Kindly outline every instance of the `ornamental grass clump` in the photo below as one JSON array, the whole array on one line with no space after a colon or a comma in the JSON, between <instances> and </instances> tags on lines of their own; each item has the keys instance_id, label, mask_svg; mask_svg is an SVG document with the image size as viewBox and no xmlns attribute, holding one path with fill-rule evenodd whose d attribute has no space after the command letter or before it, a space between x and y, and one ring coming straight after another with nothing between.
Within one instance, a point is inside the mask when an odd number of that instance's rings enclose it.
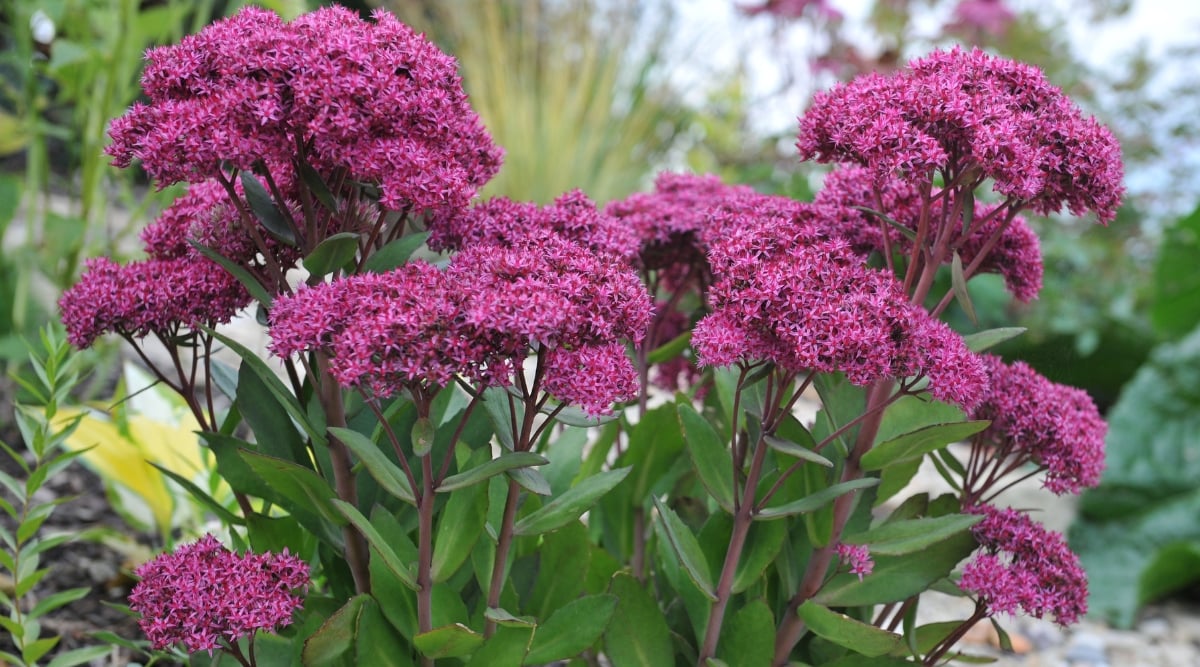
<instances>
[{"instance_id":1,"label":"ornamental grass clump","mask_svg":"<svg viewBox=\"0 0 1200 667\"><path fill-rule=\"evenodd\" d=\"M252 551L237 557L208 538L148 565L132 602L153 645L227 651L246 664L547 664L574 659L624 666L821 663L940 664L971 625L995 614L1023 612L1072 623L1084 612L1086 584L1061 540L999 504L1012 477L1044 473L1050 490L1075 493L1098 478L1104 424L1085 396L979 352L1016 332L1002 329L961 336L938 318L954 299L973 314L966 283L981 273L998 273L1018 301L1036 299L1043 270L1037 240L1019 213L1091 212L1110 221L1121 198L1119 153L1113 138L1031 68L976 52L938 51L892 77L870 76L823 93L800 121L800 156L838 164L814 203L769 196L707 176L663 174L654 190L599 207L578 189L546 205L474 195L495 174L501 155L469 106L450 58L384 12L366 21L343 9L323 9L286 23L265 10L247 9L176 46L151 51L143 84L149 99L112 124L116 164L140 163L160 185L187 180L190 189L141 235L148 258L123 266L97 259L59 303L72 343L82 348L113 332L132 344L156 375L186 398L239 509L218 514ZM934 587L972 599L975 612L958 624L915 625L921 595ZM260 356L220 328L240 311L264 324L271 343ZM288 579L243 581L246 560L287 548ZM927 459L959 492L937 498L903 489ZM802 419L795 406L815 392L822 406L814 419ZM165 364L144 351L149 338L168 348ZM220 347L239 355L237 369L213 360ZM240 637L277 633L246 651ZM258 594L276 601L252 614ZM967 460L947 445L967 441Z\"/></svg>"}]
</instances>

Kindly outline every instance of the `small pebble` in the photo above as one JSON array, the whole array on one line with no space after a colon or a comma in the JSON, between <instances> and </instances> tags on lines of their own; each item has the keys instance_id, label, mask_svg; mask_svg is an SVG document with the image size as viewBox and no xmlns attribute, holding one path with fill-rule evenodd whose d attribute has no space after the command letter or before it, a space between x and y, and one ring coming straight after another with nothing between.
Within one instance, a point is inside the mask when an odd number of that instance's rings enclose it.
<instances>
[{"instance_id":1,"label":"small pebble","mask_svg":"<svg viewBox=\"0 0 1200 667\"><path fill-rule=\"evenodd\" d=\"M1108 661L1103 640L1100 636L1087 632L1079 632L1072 639L1065 657L1075 667L1107 667Z\"/></svg>"}]
</instances>

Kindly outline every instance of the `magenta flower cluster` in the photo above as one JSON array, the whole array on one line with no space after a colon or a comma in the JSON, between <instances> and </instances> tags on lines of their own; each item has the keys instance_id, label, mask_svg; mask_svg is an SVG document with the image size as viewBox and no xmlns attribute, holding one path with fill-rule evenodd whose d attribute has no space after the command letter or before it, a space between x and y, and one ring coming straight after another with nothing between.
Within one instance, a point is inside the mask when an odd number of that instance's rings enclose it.
<instances>
[{"instance_id":1,"label":"magenta flower cluster","mask_svg":"<svg viewBox=\"0 0 1200 667\"><path fill-rule=\"evenodd\" d=\"M640 342L648 326L651 309L648 295L631 266L616 254L598 251L547 230L539 239L516 239L502 245L493 239L469 245L454 255L445 270L417 260L388 273L351 276L276 298L271 315L272 352L283 357L315 350L328 356L332 376L343 385L368 387L375 395L388 396L405 388L446 386L459 374L472 381L507 384L531 351L546 349L545 389L560 399L598 415L637 393L636 375L624 349L624 341ZM584 216L603 222L593 207Z\"/></svg>"},{"instance_id":2,"label":"magenta flower cluster","mask_svg":"<svg viewBox=\"0 0 1200 667\"><path fill-rule=\"evenodd\" d=\"M896 174L916 182L929 183L936 172L947 186L973 189L988 178L1001 196L1046 215L1065 207L1078 216L1094 210L1102 224L1114 219L1123 192L1120 148L1109 130L1090 117L1084 117L1077 107L1036 68L983 53L958 49L936 52L911 62L906 70L893 76L867 75L816 96L812 107L802 116L797 146L803 159L865 165L880 182Z\"/></svg>"},{"instance_id":3,"label":"magenta flower cluster","mask_svg":"<svg viewBox=\"0 0 1200 667\"><path fill-rule=\"evenodd\" d=\"M696 325L692 341L704 366L725 366L741 362L770 361L791 372L843 372L852 383L864 385L882 378L928 377L932 396L968 407L979 401L986 378L982 364L953 331L907 299L892 275L868 268L844 240L829 235L823 230L829 209L766 197L745 199L743 209L720 212L723 235L711 245L710 258L716 281L709 295L713 311Z\"/></svg>"},{"instance_id":4,"label":"magenta flower cluster","mask_svg":"<svg viewBox=\"0 0 1200 667\"><path fill-rule=\"evenodd\" d=\"M170 46L150 50L141 82L149 103L138 103L111 125L112 145L107 149L117 166L128 166L136 158L161 186L180 181L201 182L231 167L248 171L262 165L310 164L323 174L339 173L357 181L379 185L381 205L390 209L462 206L498 170L501 154L468 104L453 58L386 12L377 11L369 23L345 8L318 9L287 24L271 11L250 7Z\"/></svg>"},{"instance_id":5,"label":"magenta flower cluster","mask_svg":"<svg viewBox=\"0 0 1200 667\"><path fill-rule=\"evenodd\" d=\"M531 202L516 202L504 197L497 197L467 209L443 211L429 219L429 247L435 251L454 250L481 243L510 246L555 235L579 243L596 251L610 253L621 258L632 259L637 252L638 240L635 230L596 208L596 204L579 190L573 190L558 197L553 204L543 207Z\"/></svg>"},{"instance_id":6,"label":"magenta flower cluster","mask_svg":"<svg viewBox=\"0 0 1200 667\"><path fill-rule=\"evenodd\" d=\"M984 505L969 510L985 517L972 530L982 549L964 568L959 585L963 590L977 595L990 614L1001 613L1013 614L1022 611L1037 618L1052 614L1060 625L1074 624L1087 610L1087 579L1075 554L1071 552L1061 534L1046 529L1023 512L1011 509L999 509Z\"/></svg>"},{"instance_id":7,"label":"magenta flower cluster","mask_svg":"<svg viewBox=\"0 0 1200 667\"><path fill-rule=\"evenodd\" d=\"M663 172L656 179L654 192L636 193L622 200L610 202L604 210L633 230L640 241L639 262L643 269L656 271L681 267L686 268L706 264L707 238L710 234L711 211L722 204L745 196L755 196L754 190L747 186L725 184L717 176L682 174Z\"/></svg>"},{"instance_id":8,"label":"magenta flower cluster","mask_svg":"<svg viewBox=\"0 0 1200 667\"><path fill-rule=\"evenodd\" d=\"M1004 470L1029 462L1035 463L1046 471L1044 486L1055 494L1076 493L1098 484L1104 468L1104 445L1107 426L1090 396L1083 390L1051 382L1020 360L1007 365L998 357L985 354L984 359L990 378L987 395L971 413L971 418L992 422L987 429L974 437L973 458L982 457L982 461L972 461L965 484L968 491L982 491L976 487L989 482L988 474L997 469Z\"/></svg>"},{"instance_id":9,"label":"magenta flower cluster","mask_svg":"<svg viewBox=\"0 0 1200 667\"><path fill-rule=\"evenodd\" d=\"M294 591L306 589L309 583L309 568L305 562L288 553L236 554L227 549L211 534L197 541L177 548L173 553L161 555L137 568L135 574L141 579L129 596L130 607L141 616L139 624L154 648L159 649L182 643L188 652L216 650L261 631L273 632L292 623L294 613L304 602Z\"/></svg>"},{"instance_id":10,"label":"magenta flower cluster","mask_svg":"<svg viewBox=\"0 0 1200 667\"><path fill-rule=\"evenodd\" d=\"M974 221L965 238L960 224L950 224L947 246L958 251L964 265L971 265L989 240L1000 229L1000 236L974 273L994 273L1002 276L1009 292L1020 301L1028 302L1036 298L1041 288L1044 268L1038 239L1023 217L1015 216L1002 228L1005 210L996 204L975 204ZM897 177L889 177L880 182L865 167L843 166L827 174L823 187L816 195L815 203L846 207L861 207L882 213L916 233L922 213L922 203L919 191L912 183ZM913 241L899 229L881 222L877 215L859 210L857 215L830 219L840 225L835 228L859 254L884 253L888 247L904 256L911 255ZM926 213L939 227L948 215L942 199L937 199ZM953 256L946 252L943 262L949 264ZM885 246L884 226L888 230Z\"/></svg>"},{"instance_id":11,"label":"magenta flower cluster","mask_svg":"<svg viewBox=\"0 0 1200 667\"><path fill-rule=\"evenodd\" d=\"M868 545L855 545L839 543L835 547L835 552L842 563L847 566L850 573L858 576L860 580L865 576L871 574L874 568L874 560L870 557Z\"/></svg>"}]
</instances>

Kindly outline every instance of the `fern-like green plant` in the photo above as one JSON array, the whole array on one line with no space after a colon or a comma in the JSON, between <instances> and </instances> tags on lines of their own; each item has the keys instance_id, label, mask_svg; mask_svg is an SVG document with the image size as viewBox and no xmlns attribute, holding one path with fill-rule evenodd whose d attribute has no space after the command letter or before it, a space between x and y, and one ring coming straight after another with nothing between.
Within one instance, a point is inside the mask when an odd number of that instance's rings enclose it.
<instances>
[{"instance_id":1,"label":"fern-like green plant","mask_svg":"<svg viewBox=\"0 0 1200 667\"><path fill-rule=\"evenodd\" d=\"M72 539L72 534L49 535L43 532L43 525L59 505L70 499L64 497L42 500L36 495L46 482L59 473L82 452L65 450L64 442L76 426L75 421L63 426L52 425L60 404L77 383L79 376L71 349L60 333L48 328L41 335L42 350L31 351L31 362L38 381L15 378L43 407L37 408L17 407L15 418L29 455L25 456L16 448L0 440L0 445L20 469L19 476L0 471L0 508L12 522L0 523L0 573L12 581L0 593L0 606L6 613L0 616L0 626L10 634L16 653L0 650L0 660L10 665L35 666L58 644L60 636L43 636L40 618L87 595L88 588L75 588L56 592L37 600L33 590L49 572L42 559L46 552ZM51 667L68 667L85 663L109 653L108 645L95 645L60 653L47 663Z\"/></svg>"}]
</instances>

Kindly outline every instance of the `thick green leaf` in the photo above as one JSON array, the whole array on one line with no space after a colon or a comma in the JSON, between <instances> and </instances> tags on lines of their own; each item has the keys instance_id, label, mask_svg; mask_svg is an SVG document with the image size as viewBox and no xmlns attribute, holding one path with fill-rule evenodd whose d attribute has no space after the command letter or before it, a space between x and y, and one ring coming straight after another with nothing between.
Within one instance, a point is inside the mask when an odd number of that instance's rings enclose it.
<instances>
[{"instance_id":1,"label":"thick green leaf","mask_svg":"<svg viewBox=\"0 0 1200 667\"><path fill-rule=\"evenodd\" d=\"M415 251L424 245L430 232L418 232L420 233L409 234L387 244L371 255L364 264L364 272L377 273L386 273L406 263Z\"/></svg>"},{"instance_id":2,"label":"thick green leaf","mask_svg":"<svg viewBox=\"0 0 1200 667\"><path fill-rule=\"evenodd\" d=\"M713 585L710 566L696 537L672 509L662 504L656 497L654 503L661 520L654 525L661 538L668 542L677 558L697 588L713 601L717 600Z\"/></svg>"},{"instance_id":3,"label":"thick green leaf","mask_svg":"<svg viewBox=\"0 0 1200 667\"><path fill-rule=\"evenodd\" d=\"M338 210L337 201L319 172L305 161L300 161L298 172L306 187L329 212L334 213Z\"/></svg>"},{"instance_id":4,"label":"thick green leaf","mask_svg":"<svg viewBox=\"0 0 1200 667\"><path fill-rule=\"evenodd\" d=\"M717 653L729 667L769 667L772 661L775 638L775 622L770 608L764 600L756 599L743 606L730 616L723 629Z\"/></svg>"},{"instance_id":5,"label":"thick green leaf","mask_svg":"<svg viewBox=\"0 0 1200 667\"><path fill-rule=\"evenodd\" d=\"M880 476L880 483L876 492L875 505L879 506L905 489L916 475L922 464L922 459L913 459L909 461L894 464L884 469Z\"/></svg>"},{"instance_id":6,"label":"thick green leaf","mask_svg":"<svg viewBox=\"0 0 1200 667\"><path fill-rule=\"evenodd\" d=\"M881 556L875 559L875 565L871 574L860 579L857 575L846 573L836 575L820 590L815 601L830 607L849 607L901 601L924 591L933 583L949 575L956 565L974 551L978 545L969 533L960 533L921 552L897 556Z\"/></svg>"},{"instance_id":7,"label":"thick green leaf","mask_svg":"<svg viewBox=\"0 0 1200 667\"><path fill-rule=\"evenodd\" d=\"M359 620L363 607L369 602L373 602L368 594L360 594L350 599L321 625L317 632L305 640L302 655L302 662L305 667L323 667L343 664L348 656L352 659Z\"/></svg>"},{"instance_id":8,"label":"thick green leaf","mask_svg":"<svg viewBox=\"0 0 1200 667\"><path fill-rule=\"evenodd\" d=\"M472 485L451 494L445 506L441 510L436 531L431 569L431 575L434 582L442 582L454 574L471 553L472 548L483 532L487 513L487 488L483 485ZM476 451L483 456L489 455L485 448Z\"/></svg>"},{"instance_id":9,"label":"thick green leaf","mask_svg":"<svg viewBox=\"0 0 1200 667\"><path fill-rule=\"evenodd\" d=\"M1179 543L1200 544L1200 492L1195 483L1200 477L1200 449L1195 438L1200 429L1200 328L1180 341L1159 346L1122 392L1121 398L1109 413L1106 470L1100 487L1083 494L1080 519L1070 528L1071 543L1093 582L1105 582L1090 587L1089 612L1125 628L1134 622L1138 606L1154 595L1165 594L1172 582L1183 583L1174 573L1180 559L1187 560L1187 550Z\"/></svg>"},{"instance_id":10,"label":"thick green leaf","mask_svg":"<svg viewBox=\"0 0 1200 667\"><path fill-rule=\"evenodd\" d=\"M47 667L74 667L78 665L86 664L112 654L112 647L106 644L102 644L74 649L56 654L52 660L48 663Z\"/></svg>"},{"instance_id":11,"label":"thick green leaf","mask_svg":"<svg viewBox=\"0 0 1200 667\"><path fill-rule=\"evenodd\" d=\"M414 454L418 457L424 457L432 450L436 433L436 430L431 420L426 417L417 419L412 428L411 435L411 441Z\"/></svg>"},{"instance_id":12,"label":"thick green leaf","mask_svg":"<svg viewBox=\"0 0 1200 667\"><path fill-rule=\"evenodd\" d=\"M741 593L760 581L763 574L777 556L787 536L787 522L754 522L748 532L744 549L736 569L732 589L733 593Z\"/></svg>"},{"instance_id":13,"label":"thick green leaf","mask_svg":"<svg viewBox=\"0 0 1200 667\"><path fill-rule=\"evenodd\" d=\"M982 431L991 424L986 419L962 422L927 426L879 444L865 454L861 460L861 466L864 471L880 470L897 463L901 463L920 458L929 453Z\"/></svg>"},{"instance_id":14,"label":"thick green leaf","mask_svg":"<svg viewBox=\"0 0 1200 667\"><path fill-rule=\"evenodd\" d=\"M484 643L482 647L471 655L470 660L466 663L467 667L521 667L532 640L534 629L533 625L521 627L507 627L502 625L498 627L496 633Z\"/></svg>"},{"instance_id":15,"label":"thick green leaf","mask_svg":"<svg viewBox=\"0 0 1200 667\"><path fill-rule=\"evenodd\" d=\"M220 521L228 525L245 525L245 520L232 512L187 478L152 461L148 461L149 464L181 486L197 501L214 513Z\"/></svg>"},{"instance_id":16,"label":"thick green leaf","mask_svg":"<svg viewBox=\"0 0 1200 667\"><path fill-rule=\"evenodd\" d=\"M254 434L257 452L289 460L306 467L311 467L311 460L302 434L286 410L282 410L273 390L255 371L251 364L243 363L239 366L235 406Z\"/></svg>"},{"instance_id":17,"label":"thick green leaf","mask_svg":"<svg viewBox=\"0 0 1200 667\"><path fill-rule=\"evenodd\" d=\"M248 293L259 303L268 308L273 304L273 298L264 286L245 268L222 255L214 249L200 244L193 240L189 240L189 244L204 256L222 267L247 289Z\"/></svg>"},{"instance_id":18,"label":"thick green leaf","mask_svg":"<svg viewBox=\"0 0 1200 667\"><path fill-rule=\"evenodd\" d=\"M820 441L836 432L839 428L860 416L866 409L865 390L850 383L840 374L823 374L814 377L813 385L821 400L822 407L812 428L812 434L815 439ZM857 436L858 426L849 428L835 439L841 451L846 453Z\"/></svg>"},{"instance_id":19,"label":"thick green leaf","mask_svg":"<svg viewBox=\"0 0 1200 667\"><path fill-rule=\"evenodd\" d=\"M354 665L377 665L381 667L412 667L411 646L393 628L384 617L376 600L370 599L364 605L359 617L356 634ZM266 667L260 659L257 664L261 667Z\"/></svg>"},{"instance_id":20,"label":"thick green leaf","mask_svg":"<svg viewBox=\"0 0 1200 667\"><path fill-rule=\"evenodd\" d=\"M763 436L764 442L773 450L803 460L812 462L827 467L833 467L833 462L817 453L812 448L816 444L809 433L806 443L799 443L777 436L768 434Z\"/></svg>"},{"instance_id":21,"label":"thick green leaf","mask_svg":"<svg viewBox=\"0 0 1200 667\"><path fill-rule=\"evenodd\" d=\"M86 596L91 592L91 588L76 588L59 591L38 600L36 605L28 613L29 618L39 618L52 611Z\"/></svg>"},{"instance_id":22,"label":"thick green leaf","mask_svg":"<svg viewBox=\"0 0 1200 667\"><path fill-rule=\"evenodd\" d=\"M845 537L843 541L848 544L868 544L873 555L902 555L920 551L968 530L982 519L982 515L962 514L951 514L937 517L926 517L900 521L891 521L861 533Z\"/></svg>"},{"instance_id":23,"label":"thick green leaf","mask_svg":"<svg viewBox=\"0 0 1200 667\"><path fill-rule=\"evenodd\" d=\"M488 462L460 473L446 477L437 488L437 492L447 492L470 486L486 480L495 475L520 468L548 464L549 460L542 456L531 452L513 452L509 451L501 454L501 456Z\"/></svg>"},{"instance_id":24,"label":"thick green leaf","mask_svg":"<svg viewBox=\"0 0 1200 667\"><path fill-rule=\"evenodd\" d=\"M683 353L687 348L690 343L692 332L688 330L650 352L647 356L647 364L659 364L674 359Z\"/></svg>"},{"instance_id":25,"label":"thick green leaf","mask_svg":"<svg viewBox=\"0 0 1200 667\"><path fill-rule=\"evenodd\" d=\"M303 259L303 266L311 275L318 276L328 275L341 268L354 258L358 251L359 235L351 232L343 232L326 237L308 256Z\"/></svg>"},{"instance_id":26,"label":"thick green leaf","mask_svg":"<svg viewBox=\"0 0 1200 667\"><path fill-rule=\"evenodd\" d=\"M331 502L337 495L327 482L311 470L282 459L267 456L243 449L237 453L254 472L287 502L280 502L293 515L299 510L313 511L325 522L330 524L324 533L326 539L337 534L332 527L346 524L346 520ZM337 546L340 542L340 537L335 537L329 544Z\"/></svg>"},{"instance_id":27,"label":"thick green leaf","mask_svg":"<svg viewBox=\"0 0 1200 667\"><path fill-rule=\"evenodd\" d=\"M812 512L820 508L844 494L877 485L879 478L861 478L836 484L806 497L780 506L765 508L754 517L758 520L772 520Z\"/></svg>"},{"instance_id":28,"label":"thick green leaf","mask_svg":"<svg viewBox=\"0 0 1200 667\"><path fill-rule=\"evenodd\" d=\"M732 514L734 493L732 476L733 467L732 458L727 445L713 427L688 403L680 402L677 407L680 425L683 430L688 451L700 481L721 507Z\"/></svg>"},{"instance_id":29,"label":"thick green leaf","mask_svg":"<svg viewBox=\"0 0 1200 667\"><path fill-rule=\"evenodd\" d=\"M680 431L675 407L669 403L646 411L629 432L629 444L620 461L622 465L627 464L633 467L631 478L631 500L634 506L641 507L656 484L677 460L684 447L683 435Z\"/></svg>"},{"instance_id":30,"label":"thick green leaf","mask_svg":"<svg viewBox=\"0 0 1200 667\"><path fill-rule=\"evenodd\" d=\"M884 213L868 207L855 205L850 207L852 208L861 211L881 220L899 232L911 241L915 241L917 233L915 230L903 224L888 216Z\"/></svg>"},{"instance_id":31,"label":"thick green leaf","mask_svg":"<svg viewBox=\"0 0 1200 667\"><path fill-rule=\"evenodd\" d=\"M368 543L372 551L380 557L383 563L397 580L402 582L414 591L420 590L410 565L405 563L388 542L363 514L359 512L354 506L339 499L333 499L333 503L349 522L359 529Z\"/></svg>"},{"instance_id":32,"label":"thick green leaf","mask_svg":"<svg viewBox=\"0 0 1200 667\"><path fill-rule=\"evenodd\" d=\"M951 274L952 288L956 299L972 324L978 326L978 318L968 290L961 256L956 249L952 255Z\"/></svg>"},{"instance_id":33,"label":"thick green leaf","mask_svg":"<svg viewBox=\"0 0 1200 667\"><path fill-rule=\"evenodd\" d=\"M606 594L583 597L573 601L559 609L537 628L526 659L527 663L537 665L574 657L596 643L607 627L617 605L617 598Z\"/></svg>"},{"instance_id":34,"label":"thick green leaf","mask_svg":"<svg viewBox=\"0 0 1200 667\"><path fill-rule=\"evenodd\" d=\"M555 530L574 521L587 511L603 496L628 476L631 468L622 468L603 472L584 479L566 492L519 520L514 526L514 535L537 535Z\"/></svg>"},{"instance_id":35,"label":"thick green leaf","mask_svg":"<svg viewBox=\"0 0 1200 667\"><path fill-rule=\"evenodd\" d=\"M565 572L587 571L591 564L593 549L586 527L580 522L576 521L543 536L542 544L537 553L539 575L536 579L525 608L539 618L543 619L570 601L578 597L584 589L585 581L581 576L560 576Z\"/></svg>"},{"instance_id":36,"label":"thick green leaf","mask_svg":"<svg viewBox=\"0 0 1200 667\"><path fill-rule=\"evenodd\" d=\"M591 415L576 406L563 406L553 401L547 401L540 411L546 414L554 413L554 420L563 425L588 428L610 423L618 419L618 414L604 415Z\"/></svg>"},{"instance_id":37,"label":"thick green leaf","mask_svg":"<svg viewBox=\"0 0 1200 667\"><path fill-rule=\"evenodd\" d=\"M674 665L674 651L669 627L654 597L643 584L627 574L618 574L611 580L610 591L618 600L617 608L604 634L604 652L614 667L640 667Z\"/></svg>"},{"instance_id":38,"label":"thick green leaf","mask_svg":"<svg viewBox=\"0 0 1200 667\"><path fill-rule=\"evenodd\" d=\"M963 336L963 341L971 351L977 353L985 351L993 347L1016 337L1027 331L1026 327L1001 327L978 332Z\"/></svg>"},{"instance_id":39,"label":"thick green leaf","mask_svg":"<svg viewBox=\"0 0 1200 667\"><path fill-rule=\"evenodd\" d=\"M1200 325L1200 273L1195 270L1200 264L1200 207L1188 216L1180 219L1165 232L1154 269L1154 299L1150 313L1152 322L1157 332L1171 338L1180 338Z\"/></svg>"},{"instance_id":40,"label":"thick green leaf","mask_svg":"<svg viewBox=\"0 0 1200 667\"><path fill-rule=\"evenodd\" d=\"M900 645L901 640L900 636L869 624L859 621L809 600L799 607L797 614L814 634L838 645L869 657L876 657L888 654Z\"/></svg>"},{"instance_id":41,"label":"thick green leaf","mask_svg":"<svg viewBox=\"0 0 1200 667\"><path fill-rule=\"evenodd\" d=\"M549 481L536 469L527 467L520 467L505 471L505 474L511 479L515 481L523 488L530 492L540 496L549 496L552 492Z\"/></svg>"},{"instance_id":42,"label":"thick green leaf","mask_svg":"<svg viewBox=\"0 0 1200 667\"><path fill-rule=\"evenodd\" d=\"M255 175L249 171L241 171L240 179L244 189L246 199L253 214L268 232L277 239L289 246L296 246L297 241L293 225L288 216L280 210L270 194Z\"/></svg>"},{"instance_id":43,"label":"thick green leaf","mask_svg":"<svg viewBox=\"0 0 1200 667\"><path fill-rule=\"evenodd\" d=\"M415 646L423 655L435 659L461 657L470 655L484 643L484 637L459 622L434 629L416 636L413 641Z\"/></svg>"},{"instance_id":44,"label":"thick green leaf","mask_svg":"<svg viewBox=\"0 0 1200 667\"><path fill-rule=\"evenodd\" d=\"M260 356L232 338L210 329L204 329L216 339L234 351L257 377L269 390L275 400L318 446L326 446L325 433L315 428L297 399Z\"/></svg>"},{"instance_id":45,"label":"thick green leaf","mask_svg":"<svg viewBox=\"0 0 1200 667\"><path fill-rule=\"evenodd\" d=\"M332 426L329 430L331 435L341 441L360 460L367 471L380 485L389 494L410 504L415 505L415 496L408 478L400 467L394 463L383 453L378 445L366 436L351 429Z\"/></svg>"}]
</instances>

